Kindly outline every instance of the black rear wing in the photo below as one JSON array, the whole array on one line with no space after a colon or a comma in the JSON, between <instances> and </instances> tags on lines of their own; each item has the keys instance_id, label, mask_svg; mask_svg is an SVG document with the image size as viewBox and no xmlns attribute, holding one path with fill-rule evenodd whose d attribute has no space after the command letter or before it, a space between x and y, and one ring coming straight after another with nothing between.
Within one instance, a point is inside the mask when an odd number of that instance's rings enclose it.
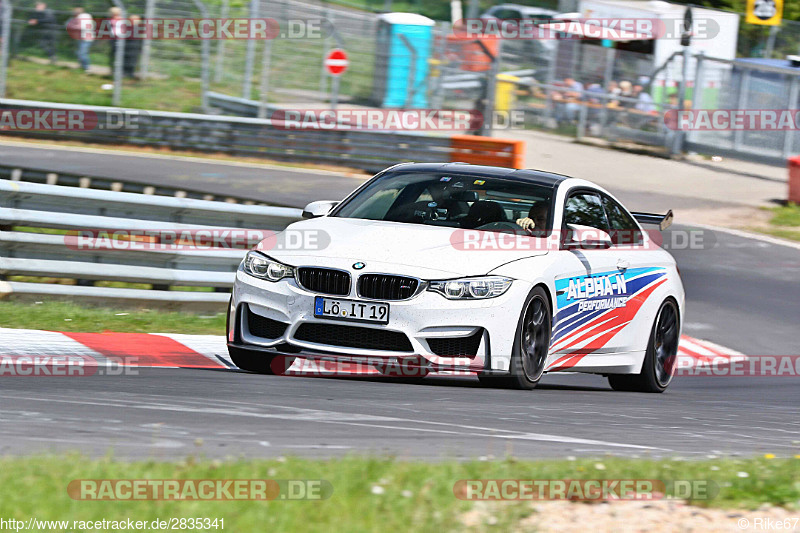
<instances>
[{"instance_id":1,"label":"black rear wing","mask_svg":"<svg viewBox=\"0 0 800 533\"><path fill-rule=\"evenodd\" d=\"M647 224L658 225L660 230L663 231L672 225L673 219L673 213L671 209L664 215L659 214L636 212L631 213L636 220L641 224Z\"/></svg>"}]
</instances>

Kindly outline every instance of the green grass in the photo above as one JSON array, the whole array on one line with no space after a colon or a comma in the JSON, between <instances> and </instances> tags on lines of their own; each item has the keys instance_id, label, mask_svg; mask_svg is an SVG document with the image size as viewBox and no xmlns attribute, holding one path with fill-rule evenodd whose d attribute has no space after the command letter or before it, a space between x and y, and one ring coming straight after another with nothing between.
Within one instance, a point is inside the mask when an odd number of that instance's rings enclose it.
<instances>
[{"instance_id":1,"label":"green grass","mask_svg":"<svg viewBox=\"0 0 800 533\"><path fill-rule=\"evenodd\" d=\"M800 205L790 203L783 206L767 209L772 212L772 217L769 221L770 227L763 227L755 228L755 230L764 233L789 240L800 241Z\"/></svg>"},{"instance_id":2,"label":"green grass","mask_svg":"<svg viewBox=\"0 0 800 533\"><path fill-rule=\"evenodd\" d=\"M88 307L66 302L22 303L18 302L0 301L0 327L10 328L89 332L115 331L120 332L205 334L224 335L226 318L224 313L219 313L212 316L156 310L97 307Z\"/></svg>"},{"instance_id":3,"label":"green grass","mask_svg":"<svg viewBox=\"0 0 800 533\"><path fill-rule=\"evenodd\" d=\"M771 224L778 226L793 226L797 227L800 226L800 205L792 203L779 207L772 208L773 217L770 221Z\"/></svg>"},{"instance_id":4,"label":"green grass","mask_svg":"<svg viewBox=\"0 0 800 533\"><path fill-rule=\"evenodd\" d=\"M112 91L103 90L101 86L112 82L108 77L87 74L80 70L48 65L41 65L21 60L14 60L9 64L7 86L7 97L11 98L81 104L107 106L111 105ZM126 80L123 85L121 107L184 112L196 111L201 103L201 85L198 80L175 78L161 80L151 79L146 81L136 80Z\"/></svg>"},{"instance_id":5,"label":"green grass","mask_svg":"<svg viewBox=\"0 0 800 533\"><path fill-rule=\"evenodd\" d=\"M10 62L8 70L7 98L105 106L111 105L113 91L101 89L102 85L114 82L110 77L88 74L78 69L31 62L23 59L17 59ZM297 96L292 91L319 91L320 70L324 51L324 42L320 40L293 41L277 39L273 44L269 102L297 102ZM124 79L120 107L177 112L199 112L201 103L201 82L197 71L190 75L181 75L180 62L175 62L176 71L168 71L153 64L151 71L170 76L164 79ZM358 50L369 50L373 43L365 39L353 39L355 48L351 53L352 66L341 79L340 94L354 96L358 101L368 98L371 92L374 61L371 53L362 53ZM210 90L238 96L241 94L242 73L244 69L244 43L230 42L228 48L243 48L225 63L225 75L221 83L211 83ZM251 99L259 99L260 63L254 71ZM212 60L212 80L215 65Z\"/></svg>"},{"instance_id":6,"label":"green grass","mask_svg":"<svg viewBox=\"0 0 800 533\"><path fill-rule=\"evenodd\" d=\"M676 480L713 480L721 489L712 499L691 502L700 506L755 509L766 503L797 509L800 498L800 459L721 459L696 462L673 460L631 460L612 458L528 462L514 460L429 463L399 461L391 459L349 457L332 460L297 459L213 461L191 458L175 463L148 461L120 462L108 457L93 461L78 455L0 458L0 516L6 519L73 520L145 520L198 517L224 519L225 531L463 531L460 517L477 504L454 498L453 485L462 479L659 479L668 484ZM333 490L329 499L313 501L113 501L97 502L73 500L67 494L67 485L74 479L297 479L329 481ZM493 502L483 507L495 521L491 530L505 531L533 512L530 502Z\"/></svg>"}]
</instances>

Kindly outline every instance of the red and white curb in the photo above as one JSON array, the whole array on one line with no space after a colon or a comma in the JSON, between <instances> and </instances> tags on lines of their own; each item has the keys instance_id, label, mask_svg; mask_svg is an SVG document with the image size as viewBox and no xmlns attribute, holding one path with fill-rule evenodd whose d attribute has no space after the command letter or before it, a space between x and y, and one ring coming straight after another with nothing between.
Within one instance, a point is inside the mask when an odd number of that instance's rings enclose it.
<instances>
[{"instance_id":1,"label":"red and white curb","mask_svg":"<svg viewBox=\"0 0 800 533\"><path fill-rule=\"evenodd\" d=\"M224 336L206 335L127 333L110 332L96 333L63 332L0 328L0 376L4 375L4 368L12 373L15 366L22 362L28 365L40 365L61 364L65 361L94 367L160 367L173 368L226 369L235 368L229 357ZM698 368L728 360L732 362L747 359L743 354L716 344L682 335L679 347L679 368ZM287 374L300 375L311 373L320 374L326 373L322 367L297 358Z\"/></svg>"}]
</instances>

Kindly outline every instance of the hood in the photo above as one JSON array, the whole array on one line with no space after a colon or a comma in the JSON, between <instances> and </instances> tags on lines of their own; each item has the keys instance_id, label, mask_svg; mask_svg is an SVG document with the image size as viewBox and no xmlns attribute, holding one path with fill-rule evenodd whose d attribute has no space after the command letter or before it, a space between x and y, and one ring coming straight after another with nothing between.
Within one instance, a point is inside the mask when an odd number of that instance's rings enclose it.
<instances>
[{"instance_id":1,"label":"hood","mask_svg":"<svg viewBox=\"0 0 800 533\"><path fill-rule=\"evenodd\" d=\"M277 260L293 266L323 266L351 271L355 262L365 262L364 272L401 274L427 279L444 279L450 277L484 275L506 263L532 256L545 255L547 251L542 239L489 232L413 224L333 217L321 217L291 224L275 239L263 241L262 252ZM497 239L505 239L503 247L497 244ZM481 239L479 249L475 249L477 239Z\"/></svg>"}]
</instances>

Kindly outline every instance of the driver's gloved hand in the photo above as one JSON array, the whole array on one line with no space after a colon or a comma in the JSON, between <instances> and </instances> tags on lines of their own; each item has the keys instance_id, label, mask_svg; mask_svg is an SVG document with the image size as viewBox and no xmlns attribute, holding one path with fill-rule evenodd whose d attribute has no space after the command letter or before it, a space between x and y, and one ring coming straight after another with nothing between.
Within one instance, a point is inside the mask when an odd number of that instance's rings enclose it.
<instances>
[{"instance_id":1,"label":"driver's gloved hand","mask_svg":"<svg viewBox=\"0 0 800 533\"><path fill-rule=\"evenodd\" d=\"M535 223L532 219L528 217L523 217L525 218L518 219L516 220L516 224L523 228L525 230L530 230L534 229L535 225Z\"/></svg>"}]
</instances>

